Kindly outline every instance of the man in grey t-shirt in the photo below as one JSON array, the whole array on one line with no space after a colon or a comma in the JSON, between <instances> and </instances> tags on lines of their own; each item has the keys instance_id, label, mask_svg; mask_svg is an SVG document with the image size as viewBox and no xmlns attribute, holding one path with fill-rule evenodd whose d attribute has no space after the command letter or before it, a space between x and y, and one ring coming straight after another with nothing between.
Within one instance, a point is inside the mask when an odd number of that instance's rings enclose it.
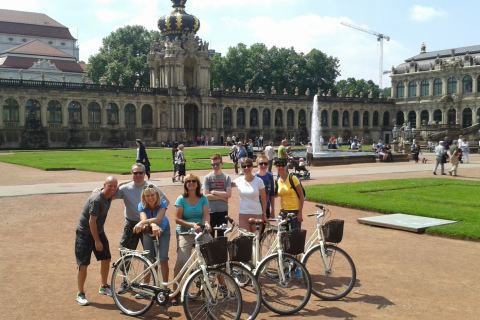
<instances>
[{"instance_id":1,"label":"man in grey t-shirt","mask_svg":"<svg viewBox=\"0 0 480 320\"><path fill-rule=\"evenodd\" d=\"M230 177L222 172L222 157L218 154L214 154L211 158L211 164L213 171L204 177L203 188L204 193L208 200L210 215L210 224L212 228L212 236L214 233L214 227L227 223L226 217L228 214L228 200L231 195L231 181ZM223 236L223 231L219 230L218 232L218 236Z\"/></svg>"},{"instance_id":2,"label":"man in grey t-shirt","mask_svg":"<svg viewBox=\"0 0 480 320\"><path fill-rule=\"evenodd\" d=\"M114 197L116 199L123 199L125 207L124 212L125 216L125 220L123 234L119 246L134 250L137 248L139 240L142 241L142 233L133 233L133 228L140 220L140 214L138 211L138 205L141 200L141 193L148 184L145 180L145 165L137 163L132 166L131 172L133 181L120 185L118 190ZM168 204L165 194L159 190L160 196L166 199Z\"/></svg>"}]
</instances>

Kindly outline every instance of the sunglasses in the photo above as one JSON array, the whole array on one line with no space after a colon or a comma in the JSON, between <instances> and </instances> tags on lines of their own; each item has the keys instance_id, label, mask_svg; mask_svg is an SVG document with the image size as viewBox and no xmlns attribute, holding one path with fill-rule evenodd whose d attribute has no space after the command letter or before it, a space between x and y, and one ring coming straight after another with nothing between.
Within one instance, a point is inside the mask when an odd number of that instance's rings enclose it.
<instances>
[{"instance_id":1,"label":"sunglasses","mask_svg":"<svg viewBox=\"0 0 480 320\"><path fill-rule=\"evenodd\" d=\"M139 175L144 175L144 172L143 171L139 172L138 171L136 172L132 172L132 174L136 176Z\"/></svg>"},{"instance_id":2,"label":"sunglasses","mask_svg":"<svg viewBox=\"0 0 480 320\"><path fill-rule=\"evenodd\" d=\"M250 168L254 166L250 164L246 164L248 165L241 165L241 168L245 169L246 168Z\"/></svg>"},{"instance_id":3,"label":"sunglasses","mask_svg":"<svg viewBox=\"0 0 480 320\"><path fill-rule=\"evenodd\" d=\"M212 163L211 166L214 167L220 167L221 163Z\"/></svg>"},{"instance_id":4,"label":"sunglasses","mask_svg":"<svg viewBox=\"0 0 480 320\"><path fill-rule=\"evenodd\" d=\"M197 183L197 180L186 180L185 183Z\"/></svg>"},{"instance_id":5,"label":"sunglasses","mask_svg":"<svg viewBox=\"0 0 480 320\"><path fill-rule=\"evenodd\" d=\"M266 162L260 162L259 165L262 166L266 166L269 164Z\"/></svg>"},{"instance_id":6,"label":"sunglasses","mask_svg":"<svg viewBox=\"0 0 480 320\"><path fill-rule=\"evenodd\" d=\"M155 185L151 184L149 184L149 185L144 188L147 189L154 189L157 187Z\"/></svg>"}]
</instances>

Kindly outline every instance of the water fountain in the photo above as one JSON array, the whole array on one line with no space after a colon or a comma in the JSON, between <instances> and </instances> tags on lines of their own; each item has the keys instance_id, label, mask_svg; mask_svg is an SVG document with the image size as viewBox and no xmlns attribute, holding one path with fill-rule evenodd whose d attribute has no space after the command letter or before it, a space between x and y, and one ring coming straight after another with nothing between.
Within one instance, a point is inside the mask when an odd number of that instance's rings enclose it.
<instances>
[{"instance_id":1,"label":"water fountain","mask_svg":"<svg viewBox=\"0 0 480 320\"><path fill-rule=\"evenodd\" d=\"M312 110L311 139L313 150L313 159L312 166L322 166L357 163L368 163L376 161L375 153L371 152L353 151L322 151L323 147L322 142L321 144L322 131L320 115L320 108L317 95L314 96Z\"/></svg>"}]
</instances>

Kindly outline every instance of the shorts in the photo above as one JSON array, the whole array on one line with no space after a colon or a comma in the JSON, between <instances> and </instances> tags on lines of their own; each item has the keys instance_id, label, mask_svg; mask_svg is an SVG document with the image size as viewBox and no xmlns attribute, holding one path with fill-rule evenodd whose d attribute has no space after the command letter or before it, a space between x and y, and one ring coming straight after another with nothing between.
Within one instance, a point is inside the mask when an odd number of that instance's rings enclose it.
<instances>
[{"instance_id":1,"label":"shorts","mask_svg":"<svg viewBox=\"0 0 480 320\"><path fill-rule=\"evenodd\" d=\"M77 230L76 232L75 247L75 254L78 267L79 266L84 265L88 266L90 264L91 254L93 252L97 260L98 261L103 260L107 260L111 259L111 254L109 248L109 243L105 233L100 233L99 236L104 248L103 247L103 251L99 252L95 250L95 242L93 237L90 232L81 232Z\"/></svg>"},{"instance_id":2,"label":"shorts","mask_svg":"<svg viewBox=\"0 0 480 320\"><path fill-rule=\"evenodd\" d=\"M257 219L262 219L262 214L246 214L240 213L239 216L239 227L247 230L254 233L255 229L254 225L251 226L248 221L250 218Z\"/></svg>"},{"instance_id":3,"label":"shorts","mask_svg":"<svg viewBox=\"0 0 480 320\"><path fill-rule=\"evenodd\" d=\"M179 177L180 176L185 176L186 174L186 172L185 163L181 164L177 164L177 169Z\"/></svg>"},{"instance_id":4,"label":"shorts","mask_svg":"<svg viewBox=\"0 0 480 320\"><path fill-rule=\"evenodd\" d=\"M133 230L134 226L138 223L138 221L134 221L126 219L125 218L124 228L121 240L120 241L120 247L136 250L138 245L139 240L143 243L142 233L134 233Z\"/></svg>"}]
</instances>

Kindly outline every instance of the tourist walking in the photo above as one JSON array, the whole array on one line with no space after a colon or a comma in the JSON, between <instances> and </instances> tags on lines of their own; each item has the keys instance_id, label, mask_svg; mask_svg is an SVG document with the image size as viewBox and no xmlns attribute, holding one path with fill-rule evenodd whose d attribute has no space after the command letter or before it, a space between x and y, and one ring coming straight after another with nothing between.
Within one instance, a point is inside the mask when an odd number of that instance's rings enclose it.
<instances>
[{"instance_id":1,"label":"tourist walking","mask_svg":"<svg viewBox=\"0 0 480 320\"><path fill-rule=\"evenodd\" d=\"M253 161L249 158L243 158L240 163L243 173L244 174L234 180L234 184L238 189L240 198L239 215L239 226L252 232L254 231L254 227L251 226L248 221L250 218L261 219L266 223L266 197L265 186L262 179L253 175Z\"/></svg>"},{"instance_id":2,"label":"tourist walking","mask_svg":"<svg viewBox=\"0 0 480 320\"><path fill-rule=\"evenodd\" d=\"M236 157L235 155L237 162L233 164L235 164L235 171L238 175L238 165L242 160L243 159L247 157L247 151L245 147L241 141L240 140L237 144L236 151ZM243 172L239 173L242 174L243 174Z\"/></svg>"},{"instance_id":3,"label":"tourist walking","mask_svg":"<svg viewBox=\"0 0 480 320\"><path fill-rule=\"evenodd\" d=\"M457 176L457 171L460 160L461 154L461 150L458 148L457 141L453 141L448 151L448 155L450 160L451 166L450 170L449 171L449 175L453 176Z\"/></svg>"},{"instance_id":4,"label":"tourist walking","mask_svg":"<svg viewBox=\"0 0 480 320\"><path fill-rule=\"evenodd\" d=\"M308 142L306 149L306 153L307 165L312 165L313 159L313 149L312 142Z\"/></svg>"},{"instance_id":5,"label":"tourist walking","mask_svg":"<svg viewBox=\"0 0 480 320\"><path fill-rule=\"evenodd\" d=\"M140 139L136 139L137 149L136 158L136 162L139 163L143 164L145 167L145 172L147 176L148 179L150 179L150 163L147 154L146 149L144 144Z\"/></svg>"},{"instance_id":6,"label":"tourist walking","mask_svg":"<svg viewBox=\"0 0 480 320\"><path fill-rule=\"evenodd\" d=\"M100 270L101 280L101 285L99 289L99 294L112 296L112 292L108 283L108 277L110 266L111 256L108 239L104 231L104 226L110 206L112 198L117 191L118 183L114 177L108 176L105 181L101 192L95 192L90 195L84 206L76 229L75 248L75 254L78 268L77 279L77 284L78 290L76 298L77 303L82 306L88 305L89 301L87 300L84 287L87 276L87 269L90 263L92 251L95 255L96 259L101 262Z\"/></svg>"},{"instance_id":7,"label":"tourist walking","mask_svg":"<svg viewBox=\"0 0 480 320\"><path fill-rule=\"evenodd\" d=\"M143 191L141 195L141 201L138 205L138 210L140 213L140 221L135 225L134 230L135 233L142 233L143 243L144 250L148 250L148 256L151 261L155 261L157 251L159 254L161 271L164 281L168 281L169 272L168 259L168 255L170 240L170 228L168 219L166 215L166 211L168 204L166 198L162 197L163 193L159 190L157 186L150 184ZM154 239L158 237L157 245L155 247Z\"/></svg>"},{"instance_id":8,"label":"tourist walking","mask_svg":"<svg viewBox=\"0 0 480 320\"><path fill-rule=\"evenodd\" d=\"M203 194L207 197L209 205L210 221L210 225L214 228L223 224L227 224L228 208L228 201L231 196L231 179L229 176L222 172L223 164L221 154L214 154L211 158L211 163L212 171L204 177L203 188ZM223 236L223 230L218 230L218 236ZM214 232L212 228L212 236Z\"/></svg>"},{"instance_id":9,"label":"tourist walking","mask_svg":"<svg viewBox=\"0 0 480 320\"><path fill-rule=\"evenodd\" d=\"M465 140L467 139L463 140L462 145L459 145L460 148L462 153L462 163L469 163L469 155L470 151L469 148L469 144L467 140Z\"/></svg>"},{"instance_id":10,"label":"tourist walking","mask_svg":"<svg viewBox=\"0 0 480 320\"><path fill-rule=\"evenodd\" d=\"M286 168L287 162L283 159L277 159L273 162L277 169L277 177L275 189L276 196L280 197L280 201L281 213L296 213L297 219L292 221L290 225L292 230L301 229L301 224L303 220L303 207L305 199L302 187L298 178L292 174L288 174Z\"/></svg>"},{"instance_id":11,"label":"tourist walking","mask_svg":"<svg viewBox=\"0 0 480 320\"><path fill-rule=\"evenodd\" d=\"M417 163L419 162L419 160L420 147L417 143L415 139L413 139L411 147L411 151L412 157L416 164Z\"/></svg>"},{"instance_id":12,"label":"tourist walking","mask_svg":"<svg viewBox=\"0 0 480 320\"><path fill-rule=\"evenodd\" d=\"M266 215L267 219L274 218L275 214L275 203L274 199L275 199L274 181L273 174L268 171L269 162L266 155L259 155L256 160L257 166L257 171L255 175L260 178L263 182L265 187L266 199Z\"/></svg>"},{"instance_id":13,"label":"tourist walking","mask_svg":"<svg viewBox=\"0 0 480 320\"><path fill-rule=\"evenodd\" d=\"M275 152L273 146L273 142L270 142L265 148L265 154L268 160L268 171L272 173L272 169L273 161L275 157Z\"/></svg>"},{"instance_id":14,"label":"tourist walking","mask_svg":"<svg viewBox=\"0 0 480 320\"><path fill-rule=\"evenodd\" d=\"M442 175L445 175L444 168L444 163L446 163L446 158L447 156L446 151L444 147L444 141L440 141L438 145L436 146L434 150L436 163L433 172L434 175L438 174L436 173L438 166L440 166Z\"/></svg>"},{"instance_id":15,"label":"tourist walking","mask_svg":"<svg viewBox=\"0 0 480 320\"><path fill-rule=\"evenodd\" d=\"M172 156L173 174L172 178L172 182L174 182L176 181L177 167L175 160L176 156L176 152L178 151L178 143L176 142L174 142L171 150Z\"/></svg>"},{"instance_id":16,"label":"tourist walking","mask_svg":"<svg viewBox=\"0 0 480 320\"><path fill-rule=\"evenodd\" d=\"M177 151L175 155L175 162L177 169L177 174L174 180L174 181L178 179L179 181L183 183L184 182L184 178L186 174L186 161L184 153L184 145L180 144Z\"/></svg>"},{"instance_id":17,"label":"tourist walking","mask_svg":"<svg viewBox=\"0 0 480 320\"><path fill-rule=\"evenodd\" d=\"M279 145L277 158L280 159L282 159L286 161L288 156L287 153L288 140L284 139L280 142L282 143Z\"/></svg>"}]
</instances>

